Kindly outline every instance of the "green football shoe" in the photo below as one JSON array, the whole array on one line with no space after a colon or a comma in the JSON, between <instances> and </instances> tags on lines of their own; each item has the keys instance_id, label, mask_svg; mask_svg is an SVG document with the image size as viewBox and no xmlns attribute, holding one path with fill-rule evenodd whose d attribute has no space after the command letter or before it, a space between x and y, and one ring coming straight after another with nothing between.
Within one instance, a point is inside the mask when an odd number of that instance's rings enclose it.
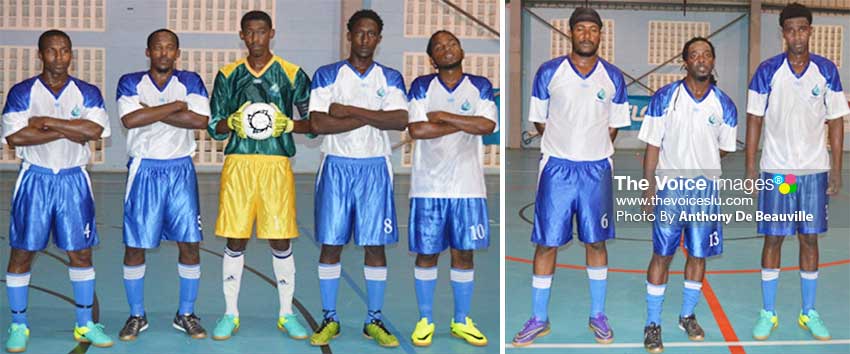
<instances>
[{"instance_id":1,"label":"green football shoe","mask_svg":"<svg viewBox=\"0 0 850 354\"><path fill-rule=\"evenodd\" d=\"M237 333L239 328L240 324L239 318L233 315L228 315L226 314L218 321L215 328L214 327L212 338L215 340L227 340L233 335Z\"/></svg>"},{"instance_id":2,"label":"green football shoe","mask_svg":"<svg viewBox=\"0 0 850 354\"><path fill-rule=\"evenodd\" d=\"M279 317L277 324L278 329L283 332L287 333L291 338L299 340L308 338L308 334L306 330L297 320L296 316L293 314L289 314Z\"/></svg>"},{"instance_id":3,"label":"green football shoe","mask_svg":"<svg viewBox=\"0 0 850 354\"><path fill-rule=\"evenodd\" d=\"M810 309L807 314L800 313L798 320L798 325L805 330L809 331L815 339L825 341L831 339L831 336L825 325L817 312L813 309Z\"/></svg>"},{"instance_id":4,"label":"green football shoe","mask_svg":"<svg viewBox=\"0 0 850 354\"><path fill-rule=\"evenodd\" d=\"M364 325L363 332L363 336L369 339L374 339L381 347L395 347L399 346L399 342L397 338L387 330L381 320L372 318L371 322Z\"/></svg>"},{"instance_id":5,"label":"green football shoe","mask_svg":"<svg viewBox=\"0 0 850 354\"><path fill-rule=\"evenodd\" d=\"M10 353L14 353L25 352L30 332L25 324L12 323L8 331L9 336L6 342L6 351Z\"/></svg>"},{"instance_id":6,"label":"green football shoe","mask_svg":"<svg viewBox=\"0 0 850 354\"><path fill-rule=\"evenodd\" d=\"M91 321L88 321L85 327L81 327L75 326L73 334L76 341L83 343L91 343L93 346L102 348L111 347L113 343L112 339L104 333L104 326L101 324L96 324Z\"/></svg>"},{"instance_id":7,"label":"green football shoe","mask_svg":"<svg viewBox=\"0 0 850 354\"><path fill-rule=\"evenodd\" d=\"M310 339L310 344L314 346L321 346L326 345L333 339L340 335L340 324L332 318L325 318L322 323L320 327L314 332Z\"/></svg>"},{"instance_id":8,"label":"green football shoe","mask_svg":"<svg viewBox=\"0 0 850 354\"><path fill-rule=\"evenodd\" d=\"M450 327L452 336L463 339L468 343L475 346L486 346L488 342L487 338L478 330L474 322L467 316L463 322L455 322L453 318Z\"/></svg>"},{"instance_id":9,"label":"green football shoe","mask_svg":"<svg viewBox=\"0 0 850 354\"><path fill-rule=\"evenodd\" d=\"M427 318L423 317L416 325L414 330L411 336L412 343L416 346L422 347L431 345L435 328L435 323L429 323Z\"/></svg>"},{"instance_id":10,"label":"green football shoe","mask_svg":"<svg viewBox=\"0 0 850 354\"><path fill-rule=\"evenodd\" d=\"M763 309L760 311L759 318L753 330L753 338L757 340L764 340L768 339L774 329L778 327L778 319L776 315L772 312Z\"/></svg>"}]
</instances>

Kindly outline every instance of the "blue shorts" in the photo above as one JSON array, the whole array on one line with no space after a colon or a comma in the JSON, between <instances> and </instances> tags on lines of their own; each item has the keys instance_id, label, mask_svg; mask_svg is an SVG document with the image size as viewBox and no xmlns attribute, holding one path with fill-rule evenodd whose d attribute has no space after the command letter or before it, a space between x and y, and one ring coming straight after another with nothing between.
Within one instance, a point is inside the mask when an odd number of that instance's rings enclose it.
<instances>
[{"instance_id":1,"label":"blue shorts","mask_svg":"<svg viewBox=\"0 0 850 354\"><path fill-rule=\"evenodd\" d=\"M330 155L325 157L317 177L314 210L317 241L325 245L344 245L349 242L353 232L355 244L359 246L378 246L398 242L398 235L393 190L391 166L387 157L361 158L349 158Z\"/></svg>"},{"instance_id":2,"label":"blue shorts","mask_svg":"<svg viewBox=\"0 0 850 354\"><path fill-rule=\"evenodd\" d=\"M12 200L10 227L10 246L15 249L38 251L45 249L52 232L55 245L64 251L78 251L96 246L99 242L96 226L94 202L89 177L83 167L76 167L59 170L55 174L53 170L24 162L21 167Z\"/></svg>"},{"instance_id":3,"label":"blue shorts","mask_svg":"<svg viewBox=\"0 0 850 354\"><path fill-rule=\"evenodd\" d=\"M489 222L485 198L410 198L409 234L409 251L419 254L437 254L449 248L460 250L474 250L487 248L489 244Z\"/></svg>"},{"instance_id":4,"label":"blue shorts","mask_svg":"<svg viewBox=\"0 0 850 354\"><path fill-rule=\"evenodd\" d=\"M702 221L680 220L681 214L690 215L720 215L719 193L713 182L705 177L699 177L695 179L707 181L707 189L664 189L657 192L657 198L675 201L676 203L660 204L655 207L655 213L656 217L653 223L653 251L660 256L670 256L675 254L680 243L680 236L684 230L684 245L689 255L698 258L706 258L722 254L723 248L722 241L723 237L721 221ZM668 216L668 220L661 220L659 215L663 210ZM676 178L682 182L688 178ZM699 200L707 203L700 203L695 200ZM688 199L684 204L682 199Z\"/></svg>"},{"instance_id":5,"label":"blue shorts","mask_svg":"<svg viewBox=\"0 0 850 354\"><path fill-rule=\"evenodd\" d=\"M612 175L611 164L608 159L593 161L573 161L544 155L541 161L541 169L538 182L538 189L535 202L535 217L531 241L540 245L551 247L559 247L566 244L572 239L573 217L577 219L579 240L584 243L595 243L614 238L612 186Z\"/></svg>"},{"instance_id":6,"label":"blue shorts","mask_svg":"<svg viewBox=\"0 0 850 354\"><path fill-rule=\"evenodd\" d=\"M826 232L828 228L827 216L828 212L828 197L826 193L828 186L828 172L796 176L796 191L786 194L781 194L777 184L772 191L764 189L759 191L758 210L766 214L791 214L800 211L813 215L813 221L757 221L757 233L772 236L792 236L798 234L818 234ZM760 178L766 180L786 175L762 172Z\"/></svg>"},{"instance_id":7,"label":"blue shorts","mask_svg":"<svg viewBox=\"0 0 850 354\"><path fill-rule=\"evenodd\" d=\"M124 228L123 237L125 245L129 247L149 249L158 247L161 240L192 243L202 241L201 222L196 174L191 156L175 159L163 160L131 158L128 164L128 175L124 206Z\"/></svg>"}]
</instances>

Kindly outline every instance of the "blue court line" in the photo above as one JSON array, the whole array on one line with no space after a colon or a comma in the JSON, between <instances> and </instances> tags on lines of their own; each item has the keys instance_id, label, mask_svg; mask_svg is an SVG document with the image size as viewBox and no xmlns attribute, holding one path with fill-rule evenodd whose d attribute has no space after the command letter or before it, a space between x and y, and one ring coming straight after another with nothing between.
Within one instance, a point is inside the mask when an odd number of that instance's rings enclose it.
<instances>
[{"instance_id":1,"label":"blue court line","mask_svg":"<svg viewBox=\"0 0 850 354\"><path fill-rule=\"evenodd\" d=\"M352 288L364 304L368 306L367 294L354 282L352 277L343 269L341 267L341 275L349 286ZM398 341L407 354L415 354L415 349L406 341L406 337L402 336L402 338ZM308 229L299 226L299 229L312 240L311 244L312 244L321 250L321 246L318 241ZM387 317L387 316L382 313L382 320L389 330L400 335L401 333L391 322Z\"/></svg>"}]
</instances>

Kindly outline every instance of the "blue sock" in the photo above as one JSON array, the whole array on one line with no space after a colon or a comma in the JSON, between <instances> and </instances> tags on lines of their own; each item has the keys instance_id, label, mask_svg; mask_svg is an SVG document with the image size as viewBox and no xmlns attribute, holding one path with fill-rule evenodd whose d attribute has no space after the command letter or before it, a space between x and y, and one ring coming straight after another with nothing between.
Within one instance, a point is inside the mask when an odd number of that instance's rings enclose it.
<instances>
[{"instance_id":1,"label":"blue sock","mask_svg":"<svg viewBox=\"0 0 850 354\"><path fill-rule=\"evenodd\" d=\"M702 282L686 280L684 282L683 296L683 300L680 315L682 317L686 317L692 315L701 295Z\"/></svg>"},{"instance_id":2,"label":"blue sock","mask_svg":"<svg viewBox=\"0 0 850 354\"><path fill-rule=\"evenodd\" d=\"M589 284L591 299L591 310L590 317L595 317L599 314L604 313L604 309L606 296L607 280L607 273L608 269L607 265L602 267L587 267L587 272L589 280Z\"/></svg>"},{"instance_id":3,"label":"blue sock","mask_svg":"<svg viewBox=\"0 0 850 354\"><path fill-rule=\"evenodd\" d=\"M534 275L532 281L532 295L533 317L537 318L540 321L544 321L548 320L548 306L550 295L550 290L552 279L552 275Z\"/></svg>"},{"instance_id":4,"label":"blue sock","mask_svg":"<svg viewBox=\"0 0 850 354\"><path fill-rule=\"evenodd\" d=\"M808 272L800 270L801 281L802 309L803 314L808 314L809 310L814 309L816 294L818 271Z\"/></svg>"},{"instance_id":5,"label":"blue sock","mask_svg":"<svg viewBox=\"0 0 850 354\"><path fill-rule=\"evenodd\" d=\"M646 295L647 306L647 318L646 323L647 327L650 323L654 323L660 326L661 324L661 315L663 307L664 295L666 288L666 284L656 285L646 282L647 296Z\"/></svg>"},{"instance_id":6,"label":"blue sock","mask_svg":"<svg viewBox=\"0 0 850 354\"><path fill-rule=\"evenodd\" d=\"M761 270L762 282L762 293L764 310L775 313L775 300L778 283L778 278L780 273L780 269L770 269L764 268Z\"/></svg>"},{"instance_id":7,"label":"blue sock","mask_svg":"<svg viewBox=\"0 0 850 354\"><path fill-rule=\"evenodd\" d=\"M438 269L437 267L424 268L419 267L415 267L414 273L415 277L415 287L418 306L420 314L420 318L427 318L428 323L433 323L433 318L432 311L434 291L437 283Z\"/></svg>"},{"instance_id":8,"label":"blue sock","mask_svg":"<svg viewBox=\"0 0 850 354\"><path fill-rule=\"evenodd\" d=\"M372 319L381 320L381 310L383 306L387 275L387 266L379 267L364 266L364 275L366 283L368 304L367 305L368 313L363 323L370 323Z\"/></svg>"},{"instance_id":9,"label":"blue sock","mask_svg":"<svg viewBox=\"0 0 850 354\"><path fill-rule=\"evenodd\" d=\"M92 321L92 309L94 300L95 280L95 272L93 267L79 268L69 267L69 276L71 280L73 289L74 297L76 304L76 320L78 328L86 326L88 322Z\"/></svg>"},{"instance_id":10,"label":"blue sock","mask_svg":"<svg viewBox=\"0 0 850 354\"><path fill-rule=\"evenodd\" d=\"M198 294L199 282L201 274L201 269L199 264L193 265L187 265L178 263L178 273L180 280L180 303L178 313L182 315L185 315L194 313L194 304Z\"/></svg>"},{"instance_id":11,"label":"blue sock","mask_svg":"<svg viewBox=\"0 0 850 354\"><path fill-rule=\"evenodd\" d=\"M130 316L141 316L145 314L144 307L144 279L146 267L145 263L137 266L128 266L126 265L123 267L125 292L130 309Z\"/></svg>"},{"instance_id":12,"label":"blue sock","mask_svg":"<svg viewBox=\"0 0 850 354\"><path fill-rule=\"evenodd\" d=\"M465 270L452 268L450 274L451 285L452 285L454 296L454 321L457 323L465 323L466 319L471 308L471 302L474 285L474 269Z\"/></svg>"},{"instance_id":13,"label":"blue sock","mask_svg":"<svg viewBox=\"0 0 850 354\"><path fill-rule=\"evenodd\" d=\"M7 273L6 277L7 295L12 316L12 323L28 325L26 313L28 302L28 290L30 279L30 272L18 274L14 273Z\"/></svg>"},{"instance_id":14,"label":"blue sock","mask_svg":"<svg viewBox=\"0 0 850 354\"><path fill-rule=\"evenodd\" d=\"M341 272L341 266L339 263L333 264L324 264L320 263L318 266L318 272L320 281L320 289L322 305L323 306L324 318L330 318L335 321L339 321L336 311L336 301L339 284L339 280Z\"/></svg>"}]
</instances>

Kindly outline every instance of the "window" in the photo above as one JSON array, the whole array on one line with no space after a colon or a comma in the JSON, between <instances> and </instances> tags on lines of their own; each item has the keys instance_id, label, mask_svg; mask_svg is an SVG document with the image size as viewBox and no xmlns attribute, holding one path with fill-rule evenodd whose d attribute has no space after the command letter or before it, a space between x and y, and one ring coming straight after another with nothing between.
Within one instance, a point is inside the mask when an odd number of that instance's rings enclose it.
<instances>
[{"instance_id":1,"label":"window","mask_svg":"<svg viewBox=\"0 0 850 354\"><path fill-rule=\"evenodd\" d=\"M462 14L439 0L404 0L404 29L405 37L429 37L438 30L448 30L460 38L475 38L492 39L497 37ZM499 0L453 0L453 3L489 26L498 30L500 18L499 10L502 6Z\"/></svg>"},{"instance_id":2,"label":"window","mask_svg":"<svg viewBox=\"0 0 850 354\"><path fill-rule=\"evenodd\" d=\"M242 15L249 11L258 9L267 12L274 20L275 14L275 0L168 0L167 16L169 28L179 32L228 33L234 33L240 31L240 22Z\"/></svg>"},{"instance_id":3,"label":"window","mask_svg":"<svg viewBox=\"0 0 850 354\"><path fill-rule=\"evenodd\" d=\"M598 53L600 57L611 63L614 63L615 54L614 47L614 33L615 25L613 20L605 19L603 25ZM552 58L562 56L568 54L571 50L571 41L559 33L553 30L551 33L551 47L550 52ZM555 19L550 22L554 27L565 33L569 34L569 19Z\"/></svg>"},{"instance_id":4,"label":"window","mask_svg":"<svg viewBox=\"0 0 850 354\"><path fill-rule=\"evenodd\" d=\"M64 30L83 31L104 31L106 19L105 0L0 0L0 28L18 30L42 30L48 28L60 28Z\"/></svg>"},{"instance_id":5,"label":"window","mask_svg":"<svg viewBox=\"0 0 850 354\"><path fill-rule=\"evenodd\" d=\"M668 84L681 79L685 77L686 73L683 72L681 73L658 74L656 73L650 74L648 77L649 82L648 86L654 91L658 91L660 89L664 86Z\"/></svg>"},{"instance_id":6,"label":"window","mask_svg":"<svg viewBox=\"0 0 850 354\"><path fill-rule=\"evenodd\" d=\"M499 68L500 66L498 54L473 54L467 53L464 59L463 65L464 71L468 73L485 77L490 80L494 87L500 87L499 76ZM430 59L426 53L405 52L403 60L403 74L406 86L409 88L413 80L418 77L436 72L430 61Z\"/></svg>"},{"instance_id":7,"label":"window","mask_svg":"<svg viewBox=\"0 0 850 354\"><path fill-rule=\"evenodd\" d=\"M843 55L843 27L839 25L812 25L812 35L810 39L810 51L826 58L835 63L837 67L841 67ZM783 37L783 49L785 46L785 42Z\"/></svg>"},{"instance_id":8,"label":"window","mask_svg":"<svg viewBox=\"0 0 850 354\"><path fill-rule=\"evenodd\" d=\"M697 36L706 37L710 34L710 24L706 22L659 21L649 21L649 38L648 63L654 65L659 65L674 57L679 58L666 65L677 65L681 63L680 57L683 45L692 38Z\"/></svg>"}]
</instances>

